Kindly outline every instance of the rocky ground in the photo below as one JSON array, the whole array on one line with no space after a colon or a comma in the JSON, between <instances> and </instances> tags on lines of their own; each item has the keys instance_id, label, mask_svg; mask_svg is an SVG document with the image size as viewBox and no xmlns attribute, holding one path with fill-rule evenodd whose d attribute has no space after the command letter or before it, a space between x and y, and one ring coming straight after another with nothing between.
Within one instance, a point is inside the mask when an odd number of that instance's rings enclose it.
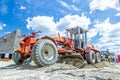
<instances>
[{"instance_id":1,"label":"rocky ground","mask_svg":"<svg viewBox=\"0 0 120 80\"><path fill-rule=\"evenodd\" d=\"M120 80L120 65L118 62L117 64L113 63L102 62L94 65L87 65L87 64L82 68L80 69L74 66L65 64L57 63L53 65L46 67L41 67L41 68L36 66L33 62L29 65L15 65L13 61L10 61L6 62L0 61L0 80Z\"/></svg>"}]
</instances>

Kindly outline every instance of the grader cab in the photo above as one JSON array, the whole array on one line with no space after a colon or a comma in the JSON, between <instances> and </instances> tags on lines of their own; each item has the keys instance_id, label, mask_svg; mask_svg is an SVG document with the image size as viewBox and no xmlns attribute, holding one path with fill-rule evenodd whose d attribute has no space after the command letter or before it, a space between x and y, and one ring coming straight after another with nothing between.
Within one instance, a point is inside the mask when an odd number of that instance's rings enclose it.
<instances>
[{"instance_id":1,"label":"grader cab","mask_svg":"<svg viewBox=\"0 0 120 80\"><path fill-rule=\"evenodd\" d=\"M20 65L21 64L29 64L32 60L39 66L47 66L53 64L58 61L58 60L68 58L72 58L68 61L71 62L73 58L75 61L76 57L73 56L76 56L80 60L83 62L86 60L88 63L93 64L101 61L100 57L101 59L100 55L100 51L96 49L95 49L93 45L87 44L87 30L84 29L80 27L74 27L76 28L72 28L66 29L66 37L61 37L59 33L58 36L54 37L50 36L45 36L38 38L35 37L37 33L40 33L41 31L31 33L31 35L24 35L24 37L23 38L19 40L19 45L16 46L20 46L15 50L14 49L13 58L13 59L15 63ZM77 62L81 62L81 61L77 61ZM12 43L15 45L17 44ZM60 57L62 56L63 58Z\"/></svg>"},{"instance_id":2,"label":"grader cab","mask_svg":"<svg viewBox=\"0 0 120 80\"><path fill-rule=\"evenodd\" d=\"M87 43L87 30L83 29L79 27L75 27L75 28L66 29L67 37L67 38L71 37L69 38L73 39L74 43L74 48L76 49L85 48ZM70 33L70 37L69 35Z\"/></svg>"}]
</instances>

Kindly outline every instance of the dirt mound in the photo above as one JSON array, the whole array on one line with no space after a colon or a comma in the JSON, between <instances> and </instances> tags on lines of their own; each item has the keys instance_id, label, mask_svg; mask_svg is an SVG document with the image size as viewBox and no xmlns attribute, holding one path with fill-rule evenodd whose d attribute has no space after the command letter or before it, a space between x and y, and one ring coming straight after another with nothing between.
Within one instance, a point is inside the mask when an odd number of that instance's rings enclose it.
<instances>
[{"instance_id":1,"label":"dirt mound","mask_svg":"<svg viewBox=\"0 0 120 80\"><path fill-rule=\"evenodd\" d=\"M84 68L98 68L109 67L110 65L111 64L105 61L102 61L102 62L94 64L85 64Z\"/></svg>"},{"instance_id":2,"label":"dirt mound","mask_svg":"<svg viewBox=\"0 0 120 80\"><path fill-rule=\"evenodd\" d=\"M105 61L103 61L99 63L93 64L87 64L87 61L85 64L84 62L81 58L80 60L80 57L76 56L66 56L68 57L63 57L58 60L58 63L62 63L75 66L75 67L80 68L98 68L109 67L110 65L110 63Z\"/></svg>"},{"instance_id":3,"label":"dirt mound","mask_svg":"<svg viewBox=\"0 0 120 80\"><path fill-rule=\"evenodd\" d=\"M75 67L80 68L84 67L85 65L83 61L82 62L82 58L81 60L79 56L65 56L67 57L63 57L58 60L58 63L62 63L75 66Z\"/></svg>"}]
</instances>

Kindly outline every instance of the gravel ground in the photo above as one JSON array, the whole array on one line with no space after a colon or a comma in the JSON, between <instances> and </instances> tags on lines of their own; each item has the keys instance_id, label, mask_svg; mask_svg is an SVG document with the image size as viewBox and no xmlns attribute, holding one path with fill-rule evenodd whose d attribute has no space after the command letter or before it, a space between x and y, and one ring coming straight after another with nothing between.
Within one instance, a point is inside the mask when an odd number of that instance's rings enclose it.
<instances>
[{"instance_id":1,"label":"gravel ground","mask_svg":"<svg viewBox=\"0 0 120 80\"><path fill-rule=\"evenodd\" d=\"M41 68L36 66L33 62L29 65L15 65L13 61L10 61L6 62L0 61L0 80L120 80L120 65L119 63L117 64L112 63L112 64L106 62L102 62L95 65L87 65L83 68L80 69L75 67L74 66L65 64L57 63L48 67L41 67Z\"/></svg>"}]
</instances>

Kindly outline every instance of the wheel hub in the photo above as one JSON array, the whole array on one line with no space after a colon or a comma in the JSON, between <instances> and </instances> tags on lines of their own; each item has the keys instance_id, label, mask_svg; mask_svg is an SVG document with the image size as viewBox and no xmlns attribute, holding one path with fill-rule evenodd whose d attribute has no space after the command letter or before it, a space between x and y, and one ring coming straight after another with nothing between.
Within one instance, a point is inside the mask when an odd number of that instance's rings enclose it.
<instances>
[{"instance_id":1,"label":"wheel hub","mask_svg":"<svg viewBox=\"0 0 120 80\"><path fill-rule=\"evenodd\" d=\"M47 44L43 47L43 49L42 54L44 59L49 60L53 59L55 54L54 55L54 50L52 46Z\"/></svg>"}]
</instances>

